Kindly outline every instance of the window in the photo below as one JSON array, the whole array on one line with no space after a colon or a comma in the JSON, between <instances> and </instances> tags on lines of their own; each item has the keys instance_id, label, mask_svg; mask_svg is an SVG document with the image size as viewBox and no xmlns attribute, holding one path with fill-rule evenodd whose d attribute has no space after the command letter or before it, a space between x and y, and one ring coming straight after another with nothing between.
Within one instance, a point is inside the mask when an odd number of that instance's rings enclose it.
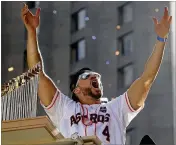
<instances>
[{"instance_id":1,"label":"window","mask_svg":"<svg viewBox=\"0 0 176 145\"><path fill-rule=\"evenodd\" d=\"M23 60L23 70L25 73L28 69L27 58L27 50L24 51Z\"/></svg>"},{"instance_id":2,"label":"window","mask_svg":"<svg viewBox=\"0 0 176 145\"><path fill-rule=\"evenodd\" d=\"M81 10L78 14L78 28L79 30L85 27L85 23L86 11L85 10Z\"/></svg>"},{"instance_id":3,"label":"window","mask_svg":"<svg viewBox=\"0 0 176 145\"><path fill-rule=\"evenodd\" d=\"M126 136L126 144L124 145L131 145L131 137L128 133Z\"/></svg>"},{"instance_id":4,"label":"window","mask_svg":"<svg viewBox=\"0 0 176 145\"><path fill-rule=\"evenodd\" d=\"M124 86L128 86L132 83L133 79L133 69L132 65L128 65L130 66L124 67Z\"/></svg>"},{"instance_id":5,"label":"window","mask_svg":"<svg viewBox=\"0 0 176 145\"><path fill-rule=\"evenodd\" d=\"M70 61L72 61L70 63L72 64L81 60L85 58L86 54L86 43L84 39L82 39L77 42L71 45L71 57Z\"/></svg>"},{"instance_id":6,"label":"window","mask_svg":"<svg viewBox=\"0 0 176 145\"><path fill-rule=\"evenodd\" d=\"M133 132L135 128L131 127L130 128L128 127L126 131L126 144L124 145L131 145L132 143L132 136L131 135L135 132Z\"/></svg>"},{"instance_id":7,"label":"window","mask_svg":"<svg viewBox=\"0 0 176 145\"><path fill-rule=\"evenodd\" d=\"M70 89L69 88L68 96L71 97L72 97L72 93ZM70 74L69 79L69 84L71 84L72 76L72 74Z\"/></svg>"},{"instance_id":8,"label":"window","mask_svg":"<svg viewBox=\"0 0 176 145\"><path fill-rule=\"evenodd\" d=\"M118 72L118 82L119 88L128 87L130 86L133 80L133 66L134 65L130 64L124 67L119 69Z\"/></svg>"},{"instance_id":9,"label":"window","mask_svg":"<svg viewBox=\"0 0 176 145\"><path fill-rule=\"evenodd\" d=\"M25 4L27 4L29 9L31 9L35 8L36 4L35 1L29 1Z\"/></svg>"},{"instance_id":10,"label":"window","mask_svg":"<svg viewBox=\"0 0 176 145\"><path fill-rule=\"evenodd\" d=\"M77 5L78 1L71 1L71 7L74 7L75 5L76 3Z\"/></svg>"},{"instance_id":11,"label":"window","mask_svg":"<svg viewBox=\"0 0 176 145\"><path fill-rule=\"evenodd\" d=\"M85 58L85 46L86 48L85 44L85 40L81 40L78 44L78 60L81 60Z\"/></svg>"},{"instance_id":12,"label":"window","mask_svg":"<svg viewBox=\"0 0 176 145\"><path fill-rule=\"evenodd\" d=\"M84 28L85 28L86 23L85 20L86 14L86 10L84 9L80 10L79 12L75 13L72 15L71 26L71 31L74 32L75 32Z\"/></svg>"},{"instance_id":13,"label":"window","mask_svg":"<svg viewBox=\"0 0 176 145\"><path fill-rule=\"evenodd\" d=\"M38 8L40 5L40 1L36 1L35 3L35 7Z\"/></svg>"},{"instance_id":14,"label":"window","mask_svg":"<svg viewBox=\"0 0 176 145\"><path fill-rule=\"evenodd\" d=\"M119 24L123 24L126 23L131 22L133 18L133 11L132 4L133 3L129 2L119 8Z\"/></svg>"},{"instance_id":15,"label":"window","mask_svg":"<svg viewBox=\"0 0 176 145\"><path fill-rule=\"evenodd\" d=\"M39 25L36 30L36 34L39 35L40 31L40 25Z\"/></svg>"},{"instance_id":16,"label":"window","mask_svg":"<svg viewBox=\"0 0 176 145\"><path fill-rule=\"evenodd\" d=\"M119 48L121 52L121 54L127 56L131 55L131 54L133 50L133 44L132 37L132 33L129 33L119 38L118 45L119 43Z\"/></svg>"}]
</instances>

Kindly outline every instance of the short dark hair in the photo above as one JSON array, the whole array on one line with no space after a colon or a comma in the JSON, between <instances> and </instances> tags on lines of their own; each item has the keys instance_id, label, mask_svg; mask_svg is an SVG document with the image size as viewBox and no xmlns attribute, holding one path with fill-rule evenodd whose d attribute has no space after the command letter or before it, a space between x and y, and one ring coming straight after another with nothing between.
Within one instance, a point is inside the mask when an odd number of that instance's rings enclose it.
<instances>
[{"instance_id":1,"label":"short dark hair","mask_svg":"<svg viewBox=\"0 0 176 145\"><path fill-rule=\"evenodd\" d=\"M83 68L79 70L70 76L70 91L72 92L72 96L71 96L74 101L78 102L79 100L75 93L72 91L75 89L77 81L78 81L79 75L80 75L87 71L92 71L92 69L86 67L84 68Z\"/></svg>"}]
</instances>

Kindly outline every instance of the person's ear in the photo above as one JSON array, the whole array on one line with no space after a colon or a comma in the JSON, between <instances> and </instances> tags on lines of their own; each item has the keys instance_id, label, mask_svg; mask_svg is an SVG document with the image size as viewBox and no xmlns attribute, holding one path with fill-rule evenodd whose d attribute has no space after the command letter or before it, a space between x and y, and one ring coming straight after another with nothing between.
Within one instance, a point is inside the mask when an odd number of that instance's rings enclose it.
<instances>
[{"instance_id":1,"label":"person's ear","mask_svg":"<svg viewBox=\"0 0 176 145\"><path fill-rule=\"evenodd\" d=\"M78 88L75 88L74 93L76 94L80 94L81 92L80 88L76 87Z\"/></svg>"}]
</instances>

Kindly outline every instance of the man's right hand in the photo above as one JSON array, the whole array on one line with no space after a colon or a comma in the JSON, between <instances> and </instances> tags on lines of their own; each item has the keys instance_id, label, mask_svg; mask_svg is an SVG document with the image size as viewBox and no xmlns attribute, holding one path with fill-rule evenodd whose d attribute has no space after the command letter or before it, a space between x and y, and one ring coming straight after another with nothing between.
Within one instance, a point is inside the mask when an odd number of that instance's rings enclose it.
<instances>
[{"instance_id":1,"label":"man's right hand","mask_svg":"<svg viewBox=\"0 0 176 145\"><path fill-rule=\"evenodd\" d=\"M39 26L40 20L40 8L37 8L36 13L36 15L34 15L30 12L32 11L29 11L28 7L25 3L23 9L22 7L21 16L23 21L25 25L27 30L29 31L33 31L37 29L36 28Z\"/></svg>"}]
</instances>

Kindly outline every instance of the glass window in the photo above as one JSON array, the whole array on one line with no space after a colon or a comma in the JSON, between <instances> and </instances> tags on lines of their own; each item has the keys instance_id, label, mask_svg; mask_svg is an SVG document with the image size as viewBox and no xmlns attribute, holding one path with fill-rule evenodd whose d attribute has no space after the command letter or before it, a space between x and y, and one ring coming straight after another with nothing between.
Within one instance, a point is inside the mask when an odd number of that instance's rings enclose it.
<instances>
[{"instance_id":1,"label":"glass window","mask_svg":"<svg viewBox=\"0 0 176 145\"><path fill-rule=\"evenodd\" d=\"M121 37L119 39L118 45L122 55L128 56L131 55L131 54L133 50L133 44L132 37L132 33L128 33L128 34Z\"/></svg>"},{"instance_id":2,"label":"glass window","mask_svg":"<svg viewBox=\"0 0 176 145\"><path fill-rule=\"evenodd\" d=\"M71 47L71 57L70 61L72 61L70 63L72 64L81 60L85 58L86 54L86 41L83 39L81 39L81 40L77 42L72 44Z\"/></svg>"},{"instance_id":3,"label":"glass window","mask_svg":"<svg viewBox=\"0 0 176 145\"><path fill-rule=\"evenodd\" d=\"M124 49L123 47L124 51L125 56L126 55L130 55L132 52L133 51L132 46L133 46L132 43L132 34L127 34L129 35L125 35L123 38L123 42L124 46L123 44Z\"/></svg>"},{"instance_id":4,"label":"glass window","mask_svg":"<svg viewBox=\"0 0 176 145\"><path fill-rule=\"evenodd\" d=\"M36 4L36 2L34 1L29 1L25 4L27 4L29 9L31 9L35 8Z\"/></svg>"},{"instance_id":5,"label":"glass window","mask_svg":"<svg viewBox=\"0 0 176 145\"><path fill-rule=\"evenodd\" d=\"M78 60L81 60L85 58L86 52L85 51L86 47L85 40L82 40L78 42Z\"/></svg>"},{"instance_id":6,"label":"glass window","mask_svg":"<svg viewBox=\"0 0 176 145\"><path fill-rule=\"evenodd\" d=\"M39 35L40 31L40 25L39 25L36 30L37 35Z\"/></svg>"},{"instance_id":7,"label":"glass window","mask_svg":"<svg viewBox=\"0 0 176 145\"><path fill-rule=\"evenodd\" d=\"M77 19L77 14L73 14L72 16L71 23L71 31L72 33L77 31L78 29L78 19L77 21L78 17Z\"/></svg>"},{"instance_id":8,"label":"glass window","mask_svg":"<svg viewBox=\"0 0 176 145\"><path fill-rule=\"evenodd\" d=\"M72 48L71 51L71 57L70 62L72 65L75 61L76 63L76 49Z\"/></svg>"},{"instance_id":9,"label":"glass window","mask_svg":"<svg viewBox=\"0 0 176 145\"><path fill-rule=\"evenodd\" d=\"M127 134L126 137L126 144L124 145L131 145L131 136Z\"/></svg>"},{"instance_id":10,"label":"glass window","mask_svg":"<svg viewBox=\"0 0 176 145\"><path fill-rule=\"evenodd\" d=\"M85 27L86 23L85 24L86 11L84 9L78 12L78 30L80 30Z\"/></svg>"},{"instance_id":11,"label":"glass window","mask_svg":"<svg viewBox=\"0 0 176 145\"><path fill-rule=\"evenodd\" d=\"M86 10L84 9L80 10L79 12L75 13L72 15L71 24L71 31L72 33L82 29L85 28L86 24L85 20L86 14Z\"/></svg>"},{"instance_id":12,"label":"glass window","mask_svg":"<svg viewBox=\"0 0 176 145\"><path fill-rule=\"evenodd\" d=\"M120 7L119 8L118 12L119 18L119 24L122 24L127 23L132 21L133 17L133 11L132 4L133 3L129 2L124 5Z\"/></svg>"},{"instance_id":13,"label":"glass window","mask_svg":"<svg viewBox=\"0 0 176 145\"><path fill-rule=\"evenodd\" d=\"M27 50L24 51L23 60L23 70L25 73L28 69L27 58Z\"/></svg>"},{"instance_id":14,"label":"glass window","mask_svg":"<svg viewBox=\"0 0 176 145\"><path fill-rule=\"evenodd\" d=\"M118 72L118 82L119 88L128 87L130 86L133 80L133 65L131 64L129 65L128 65L124 67L119 69Z\"/></svg>"},{"instance_id":15,"label":"glass window","mask_svg":"<svg viewBox=\"0 0 176 145\"><path fill-rule=\"evenodd\" d=\"M133 16L133 12L132 5L131 3L128 4L123 7L123 23L127 23L132 21Z\"/></svg>"},{"instance_id":16,"label":"glass window","mask_svg":"<svg viewBox=\"0 0 176 145\"><path fill-rule=\"evenodd\" d=\"M124 85L125 87L130 86L133 80L133 66L131 65L127 65L129 66L124 67Z\"/></svg>"},{"instance_id":17,"label":"glass window","mask_svg":"<svg viewBox=\"0 0 176 145\"><path fill-rule=\"evenodd\" d=\"M38 8L40 5L40 1L36 1L35 3L35 7Z\"/></svg>"}]
</instances>

